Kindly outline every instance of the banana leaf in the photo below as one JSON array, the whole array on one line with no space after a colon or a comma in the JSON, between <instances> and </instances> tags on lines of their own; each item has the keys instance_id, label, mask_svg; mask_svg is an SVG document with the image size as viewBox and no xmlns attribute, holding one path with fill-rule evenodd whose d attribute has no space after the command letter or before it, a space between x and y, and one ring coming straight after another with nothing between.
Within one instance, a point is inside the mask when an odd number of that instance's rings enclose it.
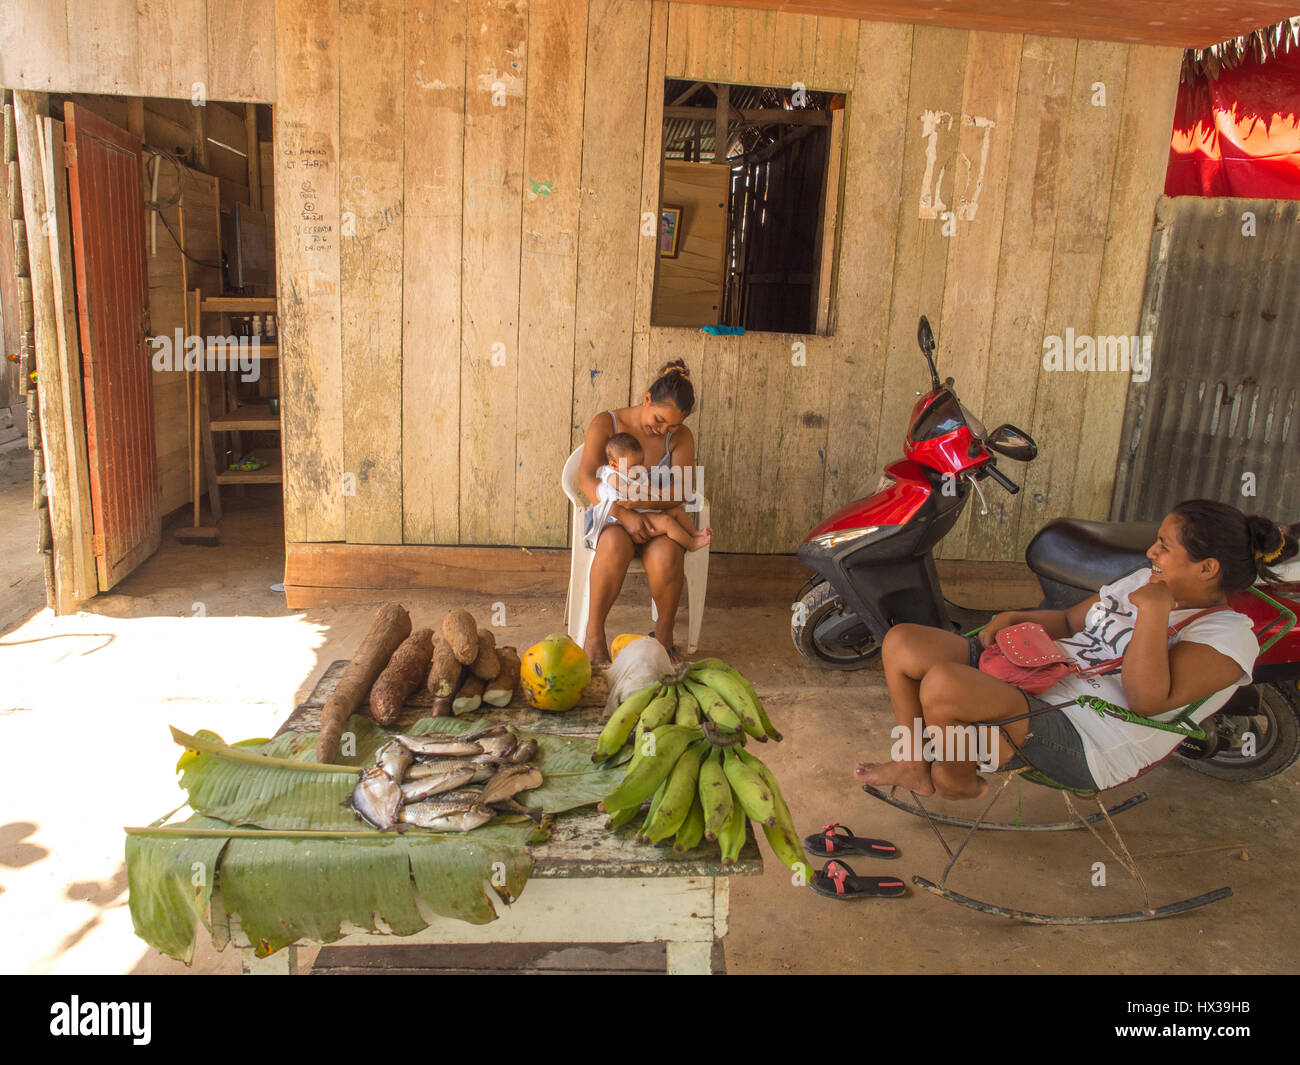
<instances>
[{"instance_id":1,"label":"banana leaf","mask_svg":"<svg viewBox=\"0 0 1300 1065\"><path fill-rule=\"evenodd\" d=\"M173 728L174 740L187 748L180 780L193 810L238 825L252 825L269 829L348 830L368 827L346 805L358 778L354 767L314 764L315 734L284 735L259 747L232 746L198 734L190 736ZM528 807L558 814L600 801L618 785L624 770L595 767L590 760L594 739L523 733L540 745L537 762L543 773L544 785L519 797ZM356 735L357 751L372 763L375 751L390 739L392 734L355 716L346 727ZM411 727L410 734L466 734L480 723L453 718L424 718Z\"/></svg>"},{"instance_id":2,"label":"banana leaf","mask_svg":"<svg viewBox=\"0 0 1300 1065\"><path fill-rule=\"evenodd\" d=\"M186 749L178 764L193 816L181 823L128 829L126 848L132 918L138 935L160 951L188 963L192 959L197 922L202 920L221 950L225 919L212 920L213 884L226 911L236 915L258 954L264 956L301 938L330 943L354 928L408 935L426 926L429 913L479 924L497 918L493 896L509 901L520 896L532 868L527 844L538 839L533 823L500 821L468 833L382 832L358 819L345 804L358 779L355 765L322 765L314 762L316 734L285 734L271 740L226 744L213 732L188 735L173 728L173 738ZM593 739L538 734L522 737L536 740L545 784L519 798L535 808L558 813L597 802L615 787L625 770L592 765ZM347 761L367 765L392 734L359 715L347 723L354 743ZM481 723L453 718L425 718L408 730L414 734L466 734Z\"/></svg>"},{"instance_id":3,"label":"banana leaf","mask_svg":"<svg viewBox=\"0 0 1300 1065\"><path fill-rule=\"evenodd\" d=\"M157 838L128 835L125 849L131 917L137 933L163 953L189 964L193 956L196 921L200 920L211 931L210 908L212 892L222 853L228 842L226 838L176 836ZM195 817L188 822L196 828L212 828L224 824L216 819Z\"/></svg>"},{"instance_id":4,"label":"banana leaf","mask_svg":"<svg viewBox=\"0 0 1300 1065\"><path fill-rule=\"evenodd\" d=\"M498 917L489 892L508 901L520 896L532 867L526 844L533 830L530 824L494 824L463 835L413 834L398 836L373 832L273 831L233 827L217 819L197 815L180 824L128 829L127 856L131 911L137 935L162 952L189 963L193 955L196 918L217 935L225 922L211 920L212 886L219 871L222 903L226 911L237 916L257 955L266 956L302 937L329 944L355 929L410 935L427 926L426 913L482 924Z\"/></svg>"}]
</instances>

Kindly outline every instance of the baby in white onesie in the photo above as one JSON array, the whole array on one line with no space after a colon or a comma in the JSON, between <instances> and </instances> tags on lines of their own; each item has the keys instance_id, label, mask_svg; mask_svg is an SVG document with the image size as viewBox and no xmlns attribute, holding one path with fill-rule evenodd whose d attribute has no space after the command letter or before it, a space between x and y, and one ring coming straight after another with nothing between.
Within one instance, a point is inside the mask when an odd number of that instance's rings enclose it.
<instances>
[{"instance_id":1,"label":"baby in white onesie","mask_svg":"<svg viewBox=\"0 0 1300 1065\"><path fill-rule=\"evenodd\" d=\"M593 550L604 525L618 522L611 512L615 503L626 502L630 496L629 487L635 483L644 484L648 483L648 474L644 466L644 452L638 440L629 433L616 433L607 441L605 452L606 463L596 470L599 501L591 510L586 541ZM711 542L712 528L697 531L692 520L680 505L669 510L638 510L651 527L654 536L665 535L689 551L697 550Z\"/></svg>"}]
</instances>

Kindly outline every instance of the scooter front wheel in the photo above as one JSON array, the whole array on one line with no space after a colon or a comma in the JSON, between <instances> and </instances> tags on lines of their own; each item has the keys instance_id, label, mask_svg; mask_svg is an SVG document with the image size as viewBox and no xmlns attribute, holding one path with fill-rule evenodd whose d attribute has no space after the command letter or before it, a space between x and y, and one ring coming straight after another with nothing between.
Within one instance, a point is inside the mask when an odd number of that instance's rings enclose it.
<instances>
[{"instance_id":1,"label":"scooter front wheel","mask_svg":"<svg viewBox=\"0 0 1300 1065\"><path fill-rule=\"evenodd\" d=\"M861 618L857 617L828 582L820 582L808 590L794 606L791 628L792 637L796 648L803 657L822 667L841 670L856 670L868 666L880 656L881 645Z\"/></svg>"},{"instance_id":2,"label":"scooter front wheel","mask_svg":"<svg viewBox=\"0 0 1300 1065\"><path fill-rule=\"evenodd\" d=\"M1206 722L1206 727L1217 730L1223 747L1215 754L1205 759L1185 759L1190 769L1220 779L1241 782L1252 782L1267 779L1287 769L1300 758L1300 693L1293 679L1259 685L1259 705L1257 713L1241 716L1217 714Z\"/></svg>"}]
</instances>

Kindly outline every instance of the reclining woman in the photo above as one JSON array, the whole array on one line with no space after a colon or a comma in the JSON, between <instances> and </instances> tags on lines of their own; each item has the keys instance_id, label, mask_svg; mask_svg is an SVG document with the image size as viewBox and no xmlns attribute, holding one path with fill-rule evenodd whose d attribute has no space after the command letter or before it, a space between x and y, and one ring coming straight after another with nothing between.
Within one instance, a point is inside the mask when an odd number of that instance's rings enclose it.
<instances>
[{"instance_id":1,"label":"reclining woman","mask_svg":"<svg viewBox=\"0 0 1300 1065\"><path fill-rule=\"evenodd\" d=\"M904 759L856 766L855 778L875 786L900 786L919 795L958 799L979 797L987 788L974 760L959 760L952 750L940 750L927 762L921 740L910 740L917 718L928 737L930 726L956 737L946 726L979 726L991 742L979 756L984 765L1008 769L1029 765L1068 787L1096 791L1118 785L1168 754L1179 741L1177 734L1134 724L1075 705L1023 715L1083 695L1096 696L1148 719L1167 721L1196 700L1207 700L1193 713L1198 724L1224 704L1238 686L1250 683L1258 646L1249 618L1228 608L1194 615L1226 604L1229 596L1274 576L1268 567L1297 555L1297 540L1291 529L1207 499L1179 503L1162 523L1147 556L1153 564L1102 588L1100 593L1067 610L1000 612L975 639L925 626L902 624L888 631L882 650L887 684L899 725L905 730ZM1072 673L1036 697L977 669L978 658L1002 628L1027 621L1039 622L1078 665L1085 668L1123 656L1121 670L1085 677ZM1169 629L1187 623L1171 639Z\"/></svg>"},{"instance_id":2,"label":"reclining woman","mask_svg":"<svg viewBox=\"0 0 1300 1065\"><path fill-rule=\"evenodd\" d=\"M605 461L606 444L613 435L625 432L636 438L642 449L644 464L655 478L655 468L671 470L673 490L659 493L671 498L643 500L634 507L615 501L602 528L585 530L597 536L589 579L589 606L584 648L593 665L605 665L611 661L605 633L606 616L620 592L631 558L640 556L659 617L653 634L673 656L673 625L683 589L685 548L666 535L658 534L645 514L671 510L685 501L683 470L695 466L695 443L691 430L682 423L694 407L695 395L685 363L678 359L663 366L637 406L605 411L593 418L587 427L578 486L594 505L601 502L597 471ZM595 509L585 511L590 526Z\"/></svg>"}]
</instances>

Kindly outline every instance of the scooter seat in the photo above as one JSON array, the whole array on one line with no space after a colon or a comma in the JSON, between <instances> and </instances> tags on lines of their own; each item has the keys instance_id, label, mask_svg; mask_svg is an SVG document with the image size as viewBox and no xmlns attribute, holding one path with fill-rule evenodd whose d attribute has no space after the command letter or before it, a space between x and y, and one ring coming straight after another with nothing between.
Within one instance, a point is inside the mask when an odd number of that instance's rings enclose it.
<instances>
[{"instance_id":1,"label":"scooter seat","mask_svg":"<svg viewBox=\"0 0 1300 1065\"><path fill-rule=\"evenodd\" d=\"M1094 593L1103 586L1149 564L1145 553L1155 541L1159 527L1158 523L1116 522L1098 522L1073 519L1056 519L1044 526L1033 538L1026 549L1026 562L1034 573L1055 582Z\"/></svg>"}]
</instances>

